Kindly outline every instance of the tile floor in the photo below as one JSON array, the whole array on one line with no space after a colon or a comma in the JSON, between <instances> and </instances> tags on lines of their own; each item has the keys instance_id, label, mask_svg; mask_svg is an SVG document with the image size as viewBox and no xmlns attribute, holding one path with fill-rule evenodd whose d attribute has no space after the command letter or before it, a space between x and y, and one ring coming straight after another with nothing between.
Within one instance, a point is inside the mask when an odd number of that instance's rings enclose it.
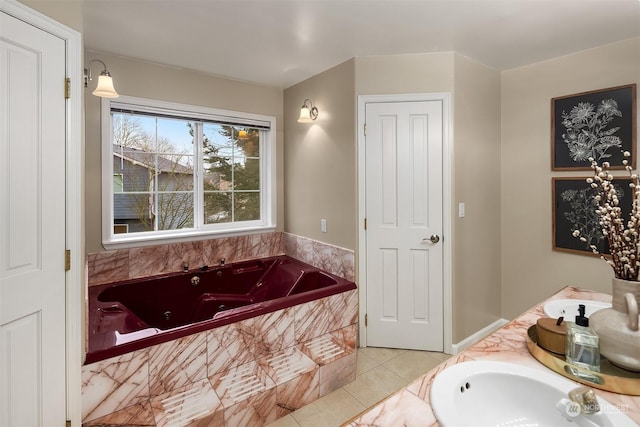
<instances>
[{"instance_id":1,"label":"tile floor","mask_svg":"<svg viewBox=\"0 0 640 427\"><path fill-rule=\"evenodd\" d=\"M450 357L450 355L432 352L367 347L357 349L357 375L355 381L272 423L267 427L331 427L338 426L347 421L409 383Z\"/></svg>"}]
</instances>

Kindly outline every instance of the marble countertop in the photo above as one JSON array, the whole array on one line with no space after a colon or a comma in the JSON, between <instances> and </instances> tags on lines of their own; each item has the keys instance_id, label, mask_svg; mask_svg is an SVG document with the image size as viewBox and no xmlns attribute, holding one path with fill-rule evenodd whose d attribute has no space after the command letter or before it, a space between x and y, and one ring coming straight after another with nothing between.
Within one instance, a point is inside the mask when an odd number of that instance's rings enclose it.
<instances>
[{"instance_id":1,"label":"marble countertop","mask_svg":"<svg viewBox=\"0 0 640 427\"><path fill-rule=\"evenodd\" d=\"M437 374L451 365L470 360L487 360L506 361L523 365L548 372L552 372L530 355L526 343L527 329L544 315L542 306L549 300L567 298L611 302L611 295L570 287L566 287L512 321L494 333L433 369L407 386L343 425L349 427L382 427L403 426L412 427L439 426L431 408L429 395L431 383ZM593 388L596 394L618 408L640 425L640 396L632 396L617 394Z\"/></svg>"}]
</instances>

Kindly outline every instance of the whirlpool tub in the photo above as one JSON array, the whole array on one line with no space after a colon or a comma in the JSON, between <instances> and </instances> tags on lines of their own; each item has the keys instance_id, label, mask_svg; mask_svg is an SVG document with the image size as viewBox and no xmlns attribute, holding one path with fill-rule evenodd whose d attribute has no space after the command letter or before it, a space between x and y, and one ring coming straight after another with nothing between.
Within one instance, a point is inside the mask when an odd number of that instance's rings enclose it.
<instances>
[{"instance_id":1,"label":"whirlpool tub","mask_svg":"<svg viewBox=\"0 0 640 427\"><path fill-rule=\"evenodd\" d=\"M88 289L89 316L88 349L85 364L91 363L260 315L351 290L356 288L356 283L339 277L287 256L279 256L239 262L222 266L210 267L205 266L192 270L93 286Z\"/></svg>"}]
</instances>

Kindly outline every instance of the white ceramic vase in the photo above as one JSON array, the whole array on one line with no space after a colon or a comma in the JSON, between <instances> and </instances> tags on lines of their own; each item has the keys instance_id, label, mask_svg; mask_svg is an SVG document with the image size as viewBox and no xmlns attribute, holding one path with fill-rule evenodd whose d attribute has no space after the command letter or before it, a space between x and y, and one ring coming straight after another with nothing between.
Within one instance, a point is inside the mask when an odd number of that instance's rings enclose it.
<instances>
[{"instance_id":1,"label":"white ceramic vase","mask_svg":"<svg viewBox=\"0 0 640 427\"><path fill-rule=\"evenodd\" d=\"M640 335L638 306L640 305L640 282L627 281L613 278L613 308L599 310L591 315L589 325L599 335L600 353L616 365L628 370L640 372Z\"/></svg>"}]
</instances>

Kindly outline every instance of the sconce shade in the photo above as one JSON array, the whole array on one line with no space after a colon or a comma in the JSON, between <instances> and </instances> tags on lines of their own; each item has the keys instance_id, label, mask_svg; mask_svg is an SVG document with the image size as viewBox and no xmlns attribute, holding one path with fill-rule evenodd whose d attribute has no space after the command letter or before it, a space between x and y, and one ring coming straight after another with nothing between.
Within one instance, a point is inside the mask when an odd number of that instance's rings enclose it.
<instances>
[{"instance_id":1,"label":"sconce shade","mask_svg":"<svg viewBox=\"0 0 640 427\"><path fill-rule=\"evenodd\" d=\"M310 109L303 106L300 111L300 115L298 119L299 124L300 123L311 123L312 121L310 114Z\"/></svg>"},{"instance_id":2,"label":"sconce shade","mask_svg":"<svg viewBox=\"0 0 640 427\"><path fill-rule=\"evenodd\" d=\"M93 95L101 97L110 98L118 98L119 96L115 89L113 85L113 80L111 76L103 72L99 77L98 82L96 89L92 93Z\"/></svg>"},{"instance_id":3,"label":"sconce shade","mask_svg":"<svg viewBox=\"0 0 640 427\"><path fill-rule=\"evenodd\" d=\"M300 115L297 121L300 123L311 123L318 118L318 110L312 103L311 99L305 99L300 111Z\"/></svg>"},{"instance_id":4,"label":"sconce shade","mask_svg":"<svg viewBox=\"0 0 640 427\"><path fill-rule=\"evenodd\" d=\"M102 61L98 59L91 59L84 71L84 83L85 89L88 85L88 82L92 80L91 71L91 64L95 62L102 64L103 68L99 76L97 87L92 93L93 95L108 98L118 98L119 96L114 87L112 78L110 73L107 69L106 64Z\"/></svg>"}]
</instances>

